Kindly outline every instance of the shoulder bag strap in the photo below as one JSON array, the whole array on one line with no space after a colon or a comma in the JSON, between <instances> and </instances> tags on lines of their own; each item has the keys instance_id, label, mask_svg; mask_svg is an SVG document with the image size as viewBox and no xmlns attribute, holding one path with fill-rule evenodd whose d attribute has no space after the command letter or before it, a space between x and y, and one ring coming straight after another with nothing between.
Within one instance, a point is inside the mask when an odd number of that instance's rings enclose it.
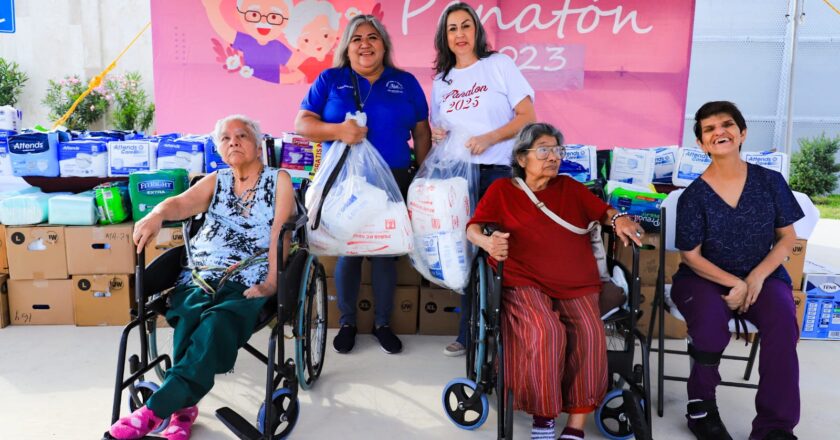
<instances>
[{"instance_id":1,"label":"shoulder bag strap","mask_svg":"<svg viewBox=\"0 0 840 440\"><path fill-rule=\"evenodd\" d=\"M515 176L515 180L534 204L544 213L555 222L572 232L579 235L586 235L596 227L597 227L598 221L593 221L589 224L587 229L580 228L567 222L546 207L544 203L540 201L521 178Z\"/></svg>"}]
</instances>

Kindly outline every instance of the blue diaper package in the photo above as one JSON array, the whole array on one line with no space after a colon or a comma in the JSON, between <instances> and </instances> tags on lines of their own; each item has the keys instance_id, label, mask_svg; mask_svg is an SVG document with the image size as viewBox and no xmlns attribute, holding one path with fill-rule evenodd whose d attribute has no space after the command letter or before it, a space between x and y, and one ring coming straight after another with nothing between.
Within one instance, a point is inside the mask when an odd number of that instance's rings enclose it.
<instances>
[{"instance_id":1,"label":"blue diaper package","mask_svg":"<svg viewBox=\"0 0 840 440\"><path fill-rule=\"evenodd\" d=\"M13 176L11 161L8 149L8 142L9 138L17 133L16 131L8 130L0 130L0 176Z\"/></svg>"},{"instance_id":2,"label":"blue diaper package","mask_svg":"<svg viewBox=\"0 0 840 440\"><path fill-rule=\"evenodd\" d=\"M107 177L108 173L108 153L107 146L108 138L89 138L85 139L75 140L59 143L59 164L61 177Z\"/></svg>"},{"instance_id":3,"label":"blue diaper package","mask_svg":"<svg viewBox=\"0 0 840 440\"><path fill-rule=\"evenodd\" d=\"M136 140L145 138L144 134L141 132L118 130L108 130L104 131L91 131L82 133L80 138L106 138L109 140L117 140L121 141L128 140Z\"/></svg>"},{"instance_id":4,"label":"blue diaper package","mask_svg":"<svg viewBox=\"0 0 840 440\"><path fill-rule=\"evenodd\" d=\"M840 274L806 274L804 284L805 301L800 339L840 340Z\"/></svg>"},{"instance_id":5,"label":"blue diaper package","mask_svg":"<svg viewBox=\"0 0 840 440\"><path fill-rule=\"evenodd\" d=\"M206 137L191 136L174 139L164 139L159 143L157 151L157 165L158 169L171 169L182 168L191 173L203 173L205 165L204 158L205 144L208 142Z\"/></svg>"},{"instance_id":6,"label":"blue diaper package","mask_svg":"<svg viewBox=\"0 0 840 440\"><path fill-rule=\"evenodd\" d=\"M558 174L568 175L576 180L580 182L586 182L597 178L597 154L596 147L591 145L580 145L574 144L565 146L566 152L559 169Z\"/></svg>"},{"instance_id":7,"label":"blue diaper package","mask_svg":"<svg viewBox=\"0 0 840 440\"><path fill-rule=\"evenodd\" d=\"M678 146L665 146L663 147L657 147L653 148L654 154L654 174L653 183L672 185L673 179L673 175L677 160Z\"/></svg>"},{"instance_id":8,"label":"blue diaper package","mask_svg":"<svg viewBox=\"0 0 840 440\"><path fill-rule=\"evenodd\" d=\"M9 138L8 143L13 175L18 177L33 176L58 177L60 173L58 154L58 147L60 142L69 141L71 137L64 131L54 131L47 133L33 132L15 135Z\"/></svg>"},{"instance_id":9,"label":"blue diaper package","mask_svg":"<svg viewBox=\"0 0 840 440\"><path fill-rule=\"evenodd\" d=\"M204 170L207 174L224 168L228 168L227 164L223 162L221 157L218 153L211 137L206 136L206 141L204 149Z\"/></svg>"}]
</instances>

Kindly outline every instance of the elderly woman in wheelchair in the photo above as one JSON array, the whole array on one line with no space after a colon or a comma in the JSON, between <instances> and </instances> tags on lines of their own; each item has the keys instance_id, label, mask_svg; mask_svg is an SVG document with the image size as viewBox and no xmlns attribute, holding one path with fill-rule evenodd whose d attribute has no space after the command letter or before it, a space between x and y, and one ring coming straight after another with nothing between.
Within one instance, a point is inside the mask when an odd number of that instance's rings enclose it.
<instances>
[{"instance_id":1,"label":"elderly woman in wheelchair","mask_svg":"<svg viewBox=\"0 0 840 440\"><path fill-rule=\"evenodd\" d=\"M233 115L217 121L213 137L223 161L231 167L207 175L183 194L168 199L154 208L151 213L136 223L133 238L139 252L158 234L163 222L185 219L206 211L205 223L189 243L190 268L184 269L170 297L166 320L174 327L173 364L167 371L162 385L135 412L111 425L110 436L119 439L135 439L143 437L171 416L169 426L162 434L165 438L183 440L189 438L192 424L198 415L197 403L213 387L215 374L228 372L233 368L238 349L246 343L253 332L258 315L268 296L277 292L277 246L284 245L283 258L288 254L287 243L279 244L280 229L293 212L295 205L293 188L288 173L262 166L260 151L261 132L257 123L241 115Z\"/></svg>"},{"instance_id":2,"label":"elderly woman in wheelchair","mask_svg":"<svg viewBox=\"0 0 840 440\"><path fill-rule=\"evenodd\" d=\"M582 439L586 416L597 408L606 393L608 384L605 334L599 310L600 277L588 234L573 233L549 215L554 215L579 228L585 228L594 221L612 225L618 237L627 245L629 240L639 245L642 228L630 219L611 208L581 184L566 176L558 176L558 170L565 153L562 134L550 124L534 123L523 128L515 144L512 163L514 179L500 179L493 183L479 203L467 229L468 239L491 255L491 265L504 261L502 331L505 337L504 360L505 365L504 382L513 393L514 407L533 415L531 438L554 439L554 420L562 410L570 414L560 439ZM484 225L496 224L500 230L488 236L483 233Z\"/></svg>"}]
</instances>

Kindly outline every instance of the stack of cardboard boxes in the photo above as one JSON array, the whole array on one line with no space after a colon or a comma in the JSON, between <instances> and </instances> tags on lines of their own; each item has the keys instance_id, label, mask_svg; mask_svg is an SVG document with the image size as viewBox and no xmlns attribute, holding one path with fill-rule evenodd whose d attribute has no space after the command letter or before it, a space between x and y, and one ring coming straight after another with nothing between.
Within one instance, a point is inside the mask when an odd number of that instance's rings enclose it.
<instances>
[{"instance_id":1,"label":"stack of cardboard boxes","mask_svg":"<svg viewBox=\"0 0 840 440\"><path fill-rule=\"evenodd\" d=\"M6 227L4 235L9 267L8 295L10 322L14 325L40 324L123 325L129 321L132 295L131 275L134 271L135 253L132 238L132 224L101 226L68 227L51 225Z\"/></svg>"},{"instance_id":2,"label":"stack of cardboard boxes","mask_svg":"<svg viewBox=\"0 0 840 440\"><path fill-rule=\"evenodd\" d=\"M4 328L10 324L7 283L8 276L8 262L5 239L5 226L0 223L0 328Z\"/></svg>"}]
</instances>

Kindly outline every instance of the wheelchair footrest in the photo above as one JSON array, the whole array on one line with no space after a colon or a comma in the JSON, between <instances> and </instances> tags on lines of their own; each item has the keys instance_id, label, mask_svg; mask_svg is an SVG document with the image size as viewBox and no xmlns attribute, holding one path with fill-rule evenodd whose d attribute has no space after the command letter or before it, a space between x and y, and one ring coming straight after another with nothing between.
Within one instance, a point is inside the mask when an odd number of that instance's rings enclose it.
<instances>
[{"instance_id":1,"label":"wheelchair footrest","mask_svg":"<svg viewBox=\"0 0 840 440\"><path fill-rule=\"evenodd\" d=\"M216 417L236 435L239 439L246 440L258 440L263 436L257 429L231 408L224 407L216 410Z\"/></svg>"}]
</instances>

